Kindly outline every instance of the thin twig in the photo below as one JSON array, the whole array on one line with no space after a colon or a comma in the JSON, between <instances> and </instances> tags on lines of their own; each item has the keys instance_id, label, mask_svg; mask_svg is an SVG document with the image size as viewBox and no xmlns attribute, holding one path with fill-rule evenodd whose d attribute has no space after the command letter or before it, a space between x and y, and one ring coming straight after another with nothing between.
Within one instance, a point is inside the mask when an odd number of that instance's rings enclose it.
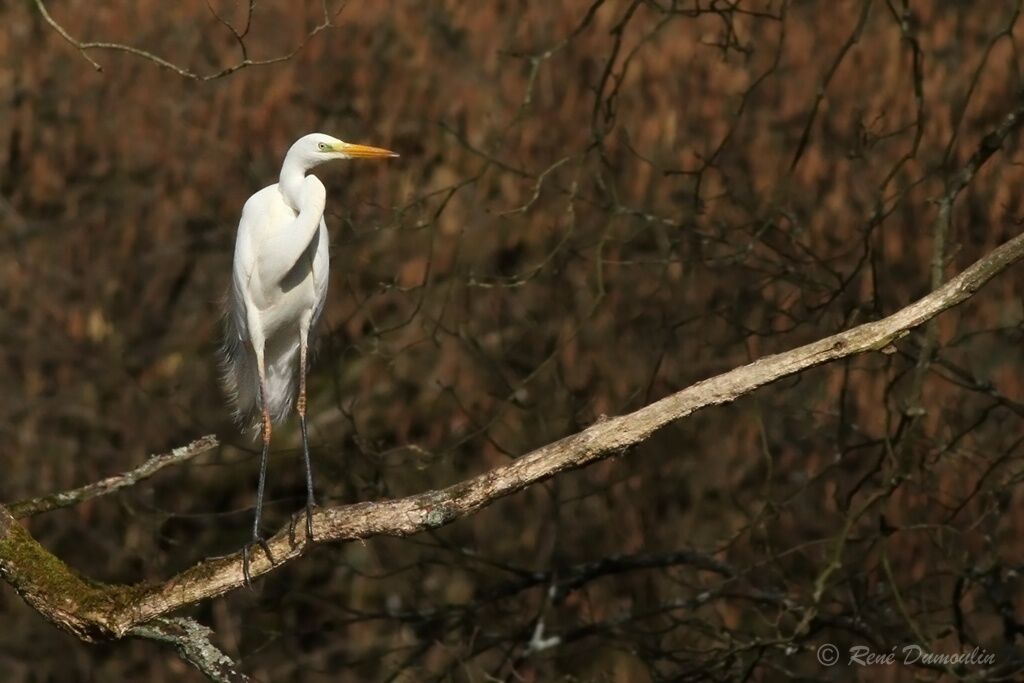
<instances>
[{"instance_id":1,"label":"thin twig","mask_svg":"<svg viewBox=\"0 0 1024 683\"><path fill-rule=\"evenodd\" d=\"M333 21L344 8L343 4L332 15L324 3L322 20L303 39L295 48L288 53L271 58L259 60L249 58L243 39L249 30L251 19L251 5L245 28L241 33L237 31L215 13L214 16L223 24L229 27L242 48L243 60L212 73L202 74L174 63L151 52L129 45L102 41L84 42L78 40L53 18L42 0L34 0L35 5L46 23L68 43L77 49L96 71L103 72L103 67L87 53L92 50L104 50L128 53L152 62L189 80L208 81L224 77L247 67L272 65L290 60L298 54L315 36L334 25Z\"/></svg>"},{"instance_id":2,"label":"thin twig","mask_svg":"<svg viewBox=\"0 0 1024 683\"><path fill-rule=\"evenodd\" d=\"M176 448L167 453L152 456L137 468L75 489L15 502L6 507L15 518L23 518L75 505L90 499L110 494L146 479L165 467L183 463L201 454L217 448L219 444L215 435L207 435L182 447Z\"/></svg>"}]
</instances>

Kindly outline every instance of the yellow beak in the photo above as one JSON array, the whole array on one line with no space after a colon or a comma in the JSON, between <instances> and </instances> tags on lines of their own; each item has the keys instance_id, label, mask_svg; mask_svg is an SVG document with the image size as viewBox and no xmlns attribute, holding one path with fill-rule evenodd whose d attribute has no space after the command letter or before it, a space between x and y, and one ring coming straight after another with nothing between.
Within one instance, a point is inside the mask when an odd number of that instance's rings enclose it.
<instances>
[{"instance_id":1,"label":"yellow beak","mask_svg":"<svg viewBox=\"0 0 1024 683\"><path fill-rule=\"evenodd\" d=\"M397 157L400 155L395 152L382 148L364 145L341 142L334 145L334 151L341 152L352 158L386 158Z\"/></svg>"}]
</instances>

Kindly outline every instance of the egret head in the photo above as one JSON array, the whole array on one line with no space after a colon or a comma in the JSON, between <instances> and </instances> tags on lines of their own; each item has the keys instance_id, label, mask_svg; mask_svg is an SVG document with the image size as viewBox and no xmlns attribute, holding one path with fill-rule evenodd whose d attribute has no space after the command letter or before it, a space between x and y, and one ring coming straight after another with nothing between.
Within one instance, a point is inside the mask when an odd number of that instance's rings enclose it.
<instances>
[{"instance_id":1,"label":"egret head","mask_svg":"<svg viewBox=\"0 0 1024 683\"><path fill-rule=\"evenodd\" d=\"M304 136L295 142L289 150L287 156L292 158L307 170L329 161L340 159L360 159L398 157L397 153L381 148L345 142L331 136L319 133L312 133Z\"/></svg>"}]
</instances>

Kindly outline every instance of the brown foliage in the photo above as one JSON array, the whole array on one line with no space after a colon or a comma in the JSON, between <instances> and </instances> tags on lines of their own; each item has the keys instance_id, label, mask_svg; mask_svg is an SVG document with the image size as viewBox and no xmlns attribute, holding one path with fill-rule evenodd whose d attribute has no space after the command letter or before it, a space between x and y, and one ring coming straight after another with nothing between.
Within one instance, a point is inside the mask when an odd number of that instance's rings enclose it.
<instances>
[{"instance_id":1,"label":"brown foliage","mask_svg":"<svg viewBox=\"0 0 1024 683\"><path fill-rule=\"evenodd\" d=\"M689 13L695 3L562 2L351 3L291 60L198 84L136 57L93 50L101 74L45 24L30 2L0 7L0 372L8 379L0 403L4 501L76 486L137 465L145 455L214 430L234 445L119 496L33 520L32 533L84 574L110 582L153 579L244 542L256 483L252 443L231 428L215 379L218 298L227 285L235 223L245 197L274 179L286 145L313 129L398 150L400 164L353 163L324 171L335 271L312 382L311 410L320 495L332 503L400 496L445 485L730 367L889 313L930 289L933 246L949 181L1021 96L1017 3L915 3L905 23L896 4L745 2L739 11ZM245 669L268 680L584 679L622 681L821 673L814 656L818 643L867 644L882 652L912 641L944 653L984 646L1011 667L1024 624L1020 599L1024 369L1019 272L1002 278L935 326L934 349L925 330L898 343L898 353L844 360L670 427L627 462L605 462L520 494L431 535L327 547L263 583L258 595L236 594L194 610ZM180 680L182 663L146 642L88 648L67 642L6 590L0 593L0 678L7 680ZM124 41L206 74L239 60L238 44L202 2L139 2L110 4L55 3L49 10L78 39ZM1019 231L1021 172L1014 136L956 196L943 255L949 274ZM318 3L258 2L247 44L255 59L292 51L323 14ZM301 504L295 428L278 431L269 492L278 521ZM816 604L822 616L801 632L786 604ZM846 674L907 679L921 669L880 666ZM538 624L562 642L538 653L527 650ZM729 568L718 573L677 554L691 549ZM245 7L216 2L225 19L241 21ZM587 563L621 557L628 559L587 575Z\"/></svg>"}]
</instances>

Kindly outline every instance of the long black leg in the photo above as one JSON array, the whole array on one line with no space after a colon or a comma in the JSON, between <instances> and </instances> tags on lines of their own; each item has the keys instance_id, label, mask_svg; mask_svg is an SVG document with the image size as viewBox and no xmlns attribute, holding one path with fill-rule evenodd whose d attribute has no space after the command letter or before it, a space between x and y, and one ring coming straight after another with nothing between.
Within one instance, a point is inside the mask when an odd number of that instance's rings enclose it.
<instances>
[{"instance_id":1,"label":"long black leg","mask_svg":"<svg viewBox=\"0 0 1024 683\"><path fill-rule=\"evenodd\" d=\"M262 408L261 418L262 422L261 427L262 447L255 513L251 543L243 548L243 573L246 585L251 589L252 583L250 569L250 556L249 551L252 546L259 545L263 550L269 560L273 564L273 558L267 544L260 534L260 529L271 438L271 421L266 398L265 381L262 381L263 369L260 362L261 387L260 395Z\"/></svg>"},{"instance_id":2,"label":"long black leg","mask_svg":"<svg viewBox=\"0 0 1024 683\"><path fill-rule=\"evenodd\" d=\"M258 485L254 520L253 524L252 539L254 544L261 538L260 531L267 470L268 466L270 442L271 426L269 415L265 412L262 418L263 423L261 431L262 437L262 447Z\"/></svg>"},{"instance_id":3,"label":"long black leg","mask_svg":"<svg viewBox=\"0 0 1024 683\"><path fill-rule=\"evenodd\" d=\"M304 332L300 345L300 370L299 393L297 404L297 411L299 416L302 440L307 493L306 508L306 534L309 541L313 541L312 516L312 511L315 504L315 497L306 416L306 385L307 363L307 345L306 334Z\"/></svg>"}]
</instances>

